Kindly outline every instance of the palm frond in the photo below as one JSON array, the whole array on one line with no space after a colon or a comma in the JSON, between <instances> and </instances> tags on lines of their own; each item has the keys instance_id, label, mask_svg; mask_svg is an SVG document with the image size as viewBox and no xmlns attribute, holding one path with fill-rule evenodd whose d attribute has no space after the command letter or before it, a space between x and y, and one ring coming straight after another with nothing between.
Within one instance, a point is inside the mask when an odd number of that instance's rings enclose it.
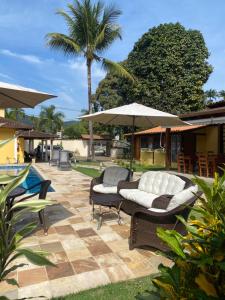
<instances>
[{"instance_id":1,"label":"palm frond","mask_svg":"<svg viewBox=\"0 0 225 300\"><path fill-rule=\"evenodd\" d=\"M63 50L65 54L70 55L68 54L78 55L76 54L81 54L82 50L78 44L72 39L68 36L64 34L58 33L50 33L46 35L47 41L47 45L56 50Z\"/></svg>"},{"instance_id":2,"label":"palm frond","mask_svg":"<svg viewBox=\"0 0 225 300\"><path fill-rule=\"evenodd\" d=\"M132 74L131 74L120 64L107 59L103 59L102 61L102 65L104 69L108 72L112 73L127 79L133 82L135 81L135 79Z\"/></svg>"},{"instance_id":3,"label":"palm frond","mask_svg":"<svg viewBox=\"0 0 225 300\"><path fill-rule=\"evenodd\" d=\"M57 10L56 14L57 14L63 17L65 20L69 28L69 32L72 33L74 25L75 25L75 23L72 17L67 13L63 10Z\"/></svg>"},{"instance_id":4,"label":"palm frond","mask_svg":"<svg viewBox=\"0 0 225 300\"><path fill-rule=\"evenodd\" d=\"M121 10L116 8L115 5L111 5L107 7L105 7L103 17L103 23L106 24L113 24L118 18L122 13L122 11Z\"/></svg>"},{"instance_id":5,"label":"palm frond","mask_svg":"<svg viewBox=\"0 0 225 300\"><path fill-rule=\"evenodd\" d=\"M119 26L114 25L114 26L105 25L104 36L104 37L101 41L99 40L96 44L96 51L101 52L101 51L107 49L117 38L122 39L122 36L121 27Z\"/></svg>"}]
</instances>

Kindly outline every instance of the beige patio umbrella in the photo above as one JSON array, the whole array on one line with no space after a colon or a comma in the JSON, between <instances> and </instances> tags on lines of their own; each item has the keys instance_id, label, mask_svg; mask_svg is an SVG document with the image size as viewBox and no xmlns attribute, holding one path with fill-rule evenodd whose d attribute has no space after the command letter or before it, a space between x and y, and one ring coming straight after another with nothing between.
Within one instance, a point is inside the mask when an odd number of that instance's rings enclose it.
<instances>
[{"instance_id":1,"label":"beige patio umbrella","mask_svg":"<svg viewBox=\"0 0 225 300\"><path fill-rule=\"evenodd\" d=\"M130 166L132 169L132 165L134 153L134 133L135 127L153 128L159 126L170 128L176 126L185 126L190 124L179 119L177 116L164 112L136 103L130 104L107 110L88 115L83 116L80 118L107 125L117 125L132 126L132 131L131 154Z\"/></svg>"},{"instance_id":2,"label":"beige patio umbrella","mask_svg":"<svg viewBox=\"0 0 225 300\"><path fill-rule=\"evenodd\" d=\"M43 92L33 89L28 88L21 86L7 83L3 82L0 82L0 108L33 108L38 104L48 99L56 97L56 96Z\"/></svg>"}]
</instances>

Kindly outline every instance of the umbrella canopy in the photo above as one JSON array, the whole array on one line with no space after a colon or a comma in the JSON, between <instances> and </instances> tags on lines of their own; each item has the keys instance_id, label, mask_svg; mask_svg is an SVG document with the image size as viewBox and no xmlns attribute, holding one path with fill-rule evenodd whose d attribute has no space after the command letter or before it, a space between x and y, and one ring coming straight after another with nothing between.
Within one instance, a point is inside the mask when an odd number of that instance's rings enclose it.
<instances>
[{"instance_id":1,"label":"umbrella canopy","mask_svg":"<svg viewBox=\"0 0 225 300\"><path fill-rule=\"evenodd\" d=\"M88 115L83 116L80 118L103 124L112 125L118 125L131 126L151 128L159 126L165 127L182 126L188 125L190 124L181 120L176 116L165 112L163 112L155 109L136 103L126 105Z\"/></svg>"},{"instance_id":2,"label":"umbrella canopy","mask_svg":"<svg viewBox=\"0 0 225 300\"><path fill-rule=\"evenodd\" d=\"M107 125L117 125L132 126L131 156L130 159L130 168L132 169L133 160L134 152L134 131L135 127L140 127L153 128L159 126L170 128L176 126L181 126L190 125L190 124L179 119L177 116L164 112L136 103L126 105L88 115L83 116L80 118L87 120Z\"/></svg>"},{"instance_id":3,"label":"umbrella canopy","mask_svg":"<svg viewBox=\"0 0 225 300\"><path fill-rule=\"evenodd\" d=\"M32 108L36 106L38 104L46 100L51 98L56 97L56 96L46 93L32 89L23 87L18 85L11 84L3 82L0 82L0 108Z\"/></svg>"}]
</instances>

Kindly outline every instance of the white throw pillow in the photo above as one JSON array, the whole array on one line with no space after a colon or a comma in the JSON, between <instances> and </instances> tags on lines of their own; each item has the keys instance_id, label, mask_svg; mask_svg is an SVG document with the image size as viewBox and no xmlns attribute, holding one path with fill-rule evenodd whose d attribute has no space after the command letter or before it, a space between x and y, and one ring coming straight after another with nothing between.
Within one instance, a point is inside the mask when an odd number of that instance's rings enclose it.
<instances>
[{"instance_id":1,"label":"white throw pillow","mask_svg":"<svg viewBox=\"0 0 225 300\"><path fill-rule=\"evenodd\" d=\"M117 194L117 186L111 186L103 184L97 184L99 185L95 185L93 188L94 191L99 193L108 194Z\"/></svg>"},{"instance_id":2,"label":"white throw pillow","mask_svg":"<svg viewBox=\"0 0 225 300\"><path fill-rule=\"evenodd\" d=\"M185 181L178 177L178 176L164 172L156 171L148 171L142 175L139 184L138 189L145 192L154 194L158 195L162 195L166 194L173 195L180 192L184 189L185 185Z\"/></svg>"},{"instance_id":3,"label":"white throw pillow","mask_svg":"<svg viewBox=\"0 0 225 300\"><path fill-rule=\"evenodd\" d=\"M121 189L119 192L121 196L127 199L137 203L147 208L150 208L152 205L153 200L159 196L154 194L144 192L137 189Z\"/></svg>"},{"instance_id":4,"label":"white throw pillow","mask_svg":"<svg viewBox=\"0 0 225 300\"><path fill-rule=\"evenodd\" d=\"M184 204L194 196L193 192L194 193L197 193L198 189L197 185L193 186L192 186L186 189L185 189L179 193L175 195L171 198L170 202L167 208L167 211L169 211L183 204Z\"/></svg>"}]
</instances>

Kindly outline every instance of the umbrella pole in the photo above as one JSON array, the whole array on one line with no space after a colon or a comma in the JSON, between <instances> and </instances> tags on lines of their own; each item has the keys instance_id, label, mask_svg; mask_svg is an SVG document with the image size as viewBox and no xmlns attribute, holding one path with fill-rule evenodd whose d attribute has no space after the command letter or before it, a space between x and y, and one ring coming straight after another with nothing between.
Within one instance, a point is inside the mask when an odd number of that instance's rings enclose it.
<instances>
[{"instance_id":1,"label":"umbrella pole","mask_svg":"<svg viewBox=\"0 0 225 300\"><path fill-rule=\"evenodd\" d=\"M135 121L135 116L133 116L132 129L131 144L131 150L130 165L130 169L131 171L133 166L134 150L134 137Z\"/></svg>"}]
</instances>

